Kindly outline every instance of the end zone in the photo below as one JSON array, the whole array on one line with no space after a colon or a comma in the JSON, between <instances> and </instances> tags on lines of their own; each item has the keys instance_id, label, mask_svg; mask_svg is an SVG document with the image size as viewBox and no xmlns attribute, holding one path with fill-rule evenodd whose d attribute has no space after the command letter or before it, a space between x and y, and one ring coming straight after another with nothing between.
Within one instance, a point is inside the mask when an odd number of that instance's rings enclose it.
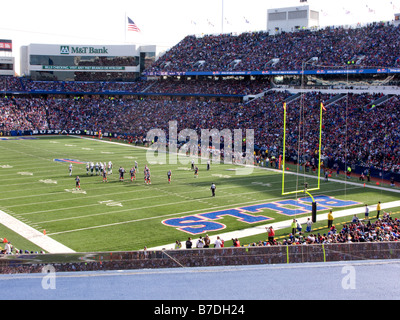
<instances>
[{"instance_id":1,"label":"end zone","mask_svg":"<svg viewBox=\"0 0 400 320\"><path fill-rule=\"evenodd\" d=\"M58 162L70 163L79 164L84 164L87 162L83 162L78 160L71 159L67 159L63 158L64 159L53 159L53 161Z\"/></svg>"}]
</instances>

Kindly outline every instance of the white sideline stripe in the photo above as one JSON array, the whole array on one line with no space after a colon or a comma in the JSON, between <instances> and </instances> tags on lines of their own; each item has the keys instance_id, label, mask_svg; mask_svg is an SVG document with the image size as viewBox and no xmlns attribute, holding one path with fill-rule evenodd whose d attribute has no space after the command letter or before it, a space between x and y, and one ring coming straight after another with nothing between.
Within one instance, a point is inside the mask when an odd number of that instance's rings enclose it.
<instances>
[{"instance_id":1,"label":"white sideline stripe","mask_svg":"<svg viewBox=\"0 0 400 320\"><path fill-rule=\"evenodd\" d=\"M228 241L234 238L238 238L238 239L246 237L265 233L265 239L266 237L266 231L265 227L274 226L272 227L276 230L287 228L290 228L293 218L292 219L258 226L246 229L234 231L218 235L222 239ZM364 206L356 208L337 211L333 212L334 218L336 218L358 214L366 212ZM400 201L394 201L390 202L381 204L381 210L388 209L396 207L400 207ZM174 249L175 243L165 245L151 248L146 249L151 250ZM327 213L317 215L317 220L327 220ZM306 223L308 217L301 218L296 218L302 225ZM195 238L196 236L191 235L193 247L195 247L198 238ZM370 217L372 211L376 211L376 205L369 206L370 212ZM217 235L210 237L211 245L216 241ZM183 249L186 243L182 242ZM363 219L363 216L358 218Z\"/></svg>"},{"instance_id":2,"label":"white sideline stripe","mask_svg":"<svg viewBox=\"0 0 400 320\"><path fill-rule=\"evenodd\" d=\"M8 214L0 210L0 223L41 248L47 253L73 253L76 252L69 248L29 226L26 224Z\"/></svg>"}]
</instances>

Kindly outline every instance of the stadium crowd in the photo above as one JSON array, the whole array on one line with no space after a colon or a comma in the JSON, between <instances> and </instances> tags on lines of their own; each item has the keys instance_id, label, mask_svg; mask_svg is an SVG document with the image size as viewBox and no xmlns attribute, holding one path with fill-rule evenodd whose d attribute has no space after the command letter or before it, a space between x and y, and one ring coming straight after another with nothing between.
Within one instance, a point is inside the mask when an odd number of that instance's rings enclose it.
<instances>
[{"instance_id":1,"label":"stadium crowd","mask_svg":"<svg viewBox=\"0 0 400 320\"><path fill-rule=\"evenodd\" d=\"M8 238L0 238L0 255L3 254L13 254L17 255L24 254L38 254L39 252L37 251L32 251L19 249L13 246L9 240L6 239ZM40 254L44 254L45 252L40 250Z\"/></svg>"},{"instance_id":2,"label":"stadium crowd","mask_svg":"<svg viewBox=\"0 0 400 320\"><path fill-rule=\"evenodd\" d=\"M271 233L268 227L265 236L265 240L259 240L258 242L246 243L241 243L238 238L231 239L230 247L265 246L290 245L303 245L322 244L345 243L400 241L400 219L392 217L390 212L383 212L383 216L373 222L369 219L361 220L355 215L350 223L344 223L339 231L333 224L327 233L322 234L313 232L311 225L304 233L302 226L296 224L296 230L301 230L290 233L286 236L275 237L275 232L272 227L273 233ZM226 243L219 235L214 242L211 242L209 236L201 236L197 239L188 238L183 244L177 239L174 249L189 249L218 248L227 247Z\"/></svg>"},{"instance_id":3,"label":"stadium crowd","mask_svg":"<svg viewBox=\"0 0 400 320\"><path fill-rule=\"evenodd\" d=\"M305 233L301 231L297 233L291 233L280 241L274 240L272 243L267 241L260 241L257 243L251 243L250 246L288 245L328 244L333 243L346 243L369 242L399 241L400 237L400 219L391 217L389 212L384 212L382 217L373 222L369 219L365 220L361 220L356 216L354 216L351 222L343 224L342 228L339 230L333 225L328 232L323 234L312 232Z\"/></svg>"},{"instance_id":4,"label":"stadium crowd","mask_svg":"<svg viewBox=\"0 0 400 320\"><path fill-rule=\"evenodd\" d=\"M128 82L118 81L96 81L92 79L92 75L84 75L87 73L81 73L79 76L82 81L38 81L26 78L26 77L0 76L0 92L4 92L33 93L55 93L53 94L62 93L66 94L83 93L88 93L92 94L99 93L107 93L111 92L116 93L120 92L139 93L152 84L152 81L132 81ZM101 79L102 72L97 76Z\"/></svg>"},{"instance_id":5,"label":"stadium crowd","mask_svg":"<svg viewBox=\"0 0 400 320\"><path fill-rule=\"evenodd\" d=\"M169 128L169 121L175 120L178 124L178 132L185 128L197 130L199 138L201 129L254 129L255 144L265 151L265 157L279 156L282 152L283 132L283 119L282 104L290 95L290 93L269 91L263 98L252 101L248 104L217 101L183 101L179 100L112 98L93 97L87 98L34 98L14 97L0 98L0 131L6 132L14 130L74 129L117 133L128 135L143 143L149 130L156 128L163 130L168 136ZM398 95L375 108L367 107L380 96L368 94L349 94L347 98L327 107L323 119L323 150L322 155L333 163L346 163L367 167L382 168L386 171L398 172L400 168L400 130L398 123L400 119L399 100ZM319 113L320 103L331 99L332 95L314 92L305 94L305 98L300 98L287 105L287 123L286 152L289 159L305 162L318 157L319 129ZM301 115L303 120L298 120Z\"/></svg>"},{"instance_id":6,"label":"stadium crowd","mask_svg":"<svg viewBox=\"0 0 400 320\"><path fill-rule=\"evenodd\" d=\"M192 80L188 81L176 80L164 80L155 82L153 86L149 88L149 92L154 93L159 93L168 94L172 93L189 94L224 95L245 95L256 94L268 90L270 87L270 80L221 80L205 79L203 80Z\"/></svg>"},{"instance_id":7,"label":"stadium crowd","mask_svg":"<svg viewBox=\"0 0 400 320\"><path fill-rule=\"evenodd\" d=\"M87 93L91 94L102 93L128 93L135 94L146 92L153 94L183 94L194 95L198 94L211 95L236 95L241 96L259 93L264 91L270 88L270 79L247 80L241 79L233 80L229 79L225 80L205 79L201 80L193 79L189 80L175 79L144 81L120 82L112 81L37 81L23 77L19 78L7 76L5 77L0 77L0 91L8 92L6 91L25 93L51 93L55 94L60 93L66 94Z\"/></svg>"},{"instance_id":8,"label":"stadium crowd","mask_svg":"<svg viewBox=\"0 0 400 320\"><path fill-rule=\"evenodd\" d=\"M353 66L373 66L377 68L395 66L399 64L400 50L397 45L397 40L400 35L400 27L383 23L374 23L360 28L329 27L316 31L304 30L288 33L284 32L270 37L268 32L243 33L237 36L229 34L213 35L207 35L202 37L188 36L171 49L150 68L146 72L155 72L166 71L173 72L196 71L229 71L296 70L301 70L304 63L318 57L317 65L335 67ZM306 64L305 68L316 68L311 62ZM272 63L273 59L279 59L278 63Z\"/></svg>"}]
</instances>

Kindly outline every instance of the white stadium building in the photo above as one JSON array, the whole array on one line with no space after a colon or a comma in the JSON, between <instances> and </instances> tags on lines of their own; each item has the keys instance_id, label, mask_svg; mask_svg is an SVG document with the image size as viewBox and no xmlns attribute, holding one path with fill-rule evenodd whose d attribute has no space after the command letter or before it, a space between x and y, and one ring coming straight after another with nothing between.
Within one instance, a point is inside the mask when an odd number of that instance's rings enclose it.
<instances>
[{"instance_id":1,"label":"white stadium building","mask_svg":"<svg viewBox=\"0 0 400 320\"><path fill-rule=\"evenodd\" d=\"M154 62L157 54L156 46L154 45L136 47L135 45L95 45L47 44L29 44L31 45L21 47L21 75L29 77L33 80L78 81L132 81L140 77L141 73L146 67Z\"/></svg>"}]
</instances>

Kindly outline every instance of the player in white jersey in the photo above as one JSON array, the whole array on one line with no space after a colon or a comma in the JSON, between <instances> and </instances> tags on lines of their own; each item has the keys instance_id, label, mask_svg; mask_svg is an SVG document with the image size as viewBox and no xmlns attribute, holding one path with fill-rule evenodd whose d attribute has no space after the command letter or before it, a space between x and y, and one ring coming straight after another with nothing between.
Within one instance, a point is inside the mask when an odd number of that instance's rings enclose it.
<instances>
[{"instance_id":1,"label":"player in white jersey","mask_svg":"<svg viewBox=\"0 0 400 320\"><path fill-rule=\"evenodd\" d=\"M69 176L72 176L72 163L70 163L69 166Z\"/></svg>"}]
</instances>

